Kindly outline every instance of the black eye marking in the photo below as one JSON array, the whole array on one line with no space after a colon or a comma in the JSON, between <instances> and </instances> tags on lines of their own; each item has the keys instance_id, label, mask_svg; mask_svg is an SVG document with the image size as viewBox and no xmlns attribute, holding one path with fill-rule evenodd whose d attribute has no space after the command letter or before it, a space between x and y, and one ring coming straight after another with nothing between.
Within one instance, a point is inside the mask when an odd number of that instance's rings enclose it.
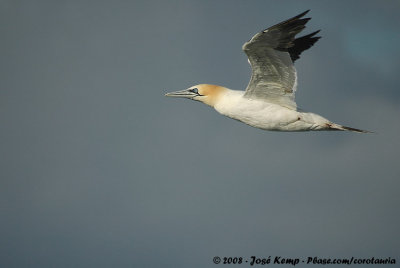
<instances>
[{"instance_id":1,"label":"black eye marking","mask_svg":"<svg viewBox=\"0 0 400 268\"><path fill-rule=\"evenodd\" d=\"M196 88L194 88L190 90L192 92L196 94L200 94L198 93L198 89Z\"/></svg>"},{"instance_id":2,"label":"black eye marking","mask_svg":"<svg viewBox=\"0 0 400 268\"><path fill-rule=\"evenodd\" d=\"M196 96L204 96L199 93L197 88L192 88L194 89L190 89L189 91L194 93L198 95Z\"/></svg>"}]
</instances>

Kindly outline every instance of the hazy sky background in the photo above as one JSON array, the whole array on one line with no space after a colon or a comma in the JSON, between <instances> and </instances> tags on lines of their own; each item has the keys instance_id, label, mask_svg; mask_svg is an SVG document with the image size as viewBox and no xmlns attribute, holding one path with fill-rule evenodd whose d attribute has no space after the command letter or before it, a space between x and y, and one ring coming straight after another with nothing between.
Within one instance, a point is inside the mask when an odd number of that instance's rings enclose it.
<instances>
[{"instance_id":1,"label":"hazy sky background","mask_svg":"<svg viewBox=\"0 0 400 268\"><path fill-rule=\"evenodd\" d=\"M391 257L400 262L399 204L400 150L399 131L400 1L209 1L0 1L0 129L0 267L219 267L211 262L214 256L249 256L326 257ZM297 102L302 109L318 113L338 123L377 132L373 134L332 132L298 133L265 132L224 117L202 104L187 100L163 97L165 92L183 89L199 83L219 84L234 89L245 89L250 76L250 68L240 46L257 32L308 9L312 18L305 33L321 29L322 39L296 63L299 79Z\"/></svg>"}]
</instances>

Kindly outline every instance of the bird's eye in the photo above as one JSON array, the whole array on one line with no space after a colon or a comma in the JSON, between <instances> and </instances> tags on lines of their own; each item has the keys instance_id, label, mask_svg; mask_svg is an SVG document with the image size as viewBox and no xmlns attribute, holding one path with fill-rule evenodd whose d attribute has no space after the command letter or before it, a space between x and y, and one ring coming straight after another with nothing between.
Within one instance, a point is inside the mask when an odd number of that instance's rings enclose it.
<instances>
[{"instance_id":1,"label":"bird's eye","mask_svg":"<svg viewBox=\"0 0 400 268\"><path fill-rule=\"evenodd\" d=\"M192 92L196 94L200 94L198 93L198 89L196 88L194 88L190 90Z\"/></svg>"}]
</instances>

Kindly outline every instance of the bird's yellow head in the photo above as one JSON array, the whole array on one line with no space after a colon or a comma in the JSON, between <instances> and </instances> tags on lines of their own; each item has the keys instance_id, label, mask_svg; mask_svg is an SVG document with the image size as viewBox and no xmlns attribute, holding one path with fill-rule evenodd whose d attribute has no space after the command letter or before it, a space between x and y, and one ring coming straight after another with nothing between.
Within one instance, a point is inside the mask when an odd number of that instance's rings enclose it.
<instances>
[{"instance_id":1,"label":"bird's yellow head","mask_svg":"<svg viewBox=\"0 0 400 268\"><path fill-rule=\"evenodd\" d=\"M172 92L165 94L165 96L174 97L183 97L202 102L213 107L218 101L227 89L221 86L216 85L204 84L198 84L200 85L193 86L187 89L179 91Z\"/></svg>"}]
</instances>

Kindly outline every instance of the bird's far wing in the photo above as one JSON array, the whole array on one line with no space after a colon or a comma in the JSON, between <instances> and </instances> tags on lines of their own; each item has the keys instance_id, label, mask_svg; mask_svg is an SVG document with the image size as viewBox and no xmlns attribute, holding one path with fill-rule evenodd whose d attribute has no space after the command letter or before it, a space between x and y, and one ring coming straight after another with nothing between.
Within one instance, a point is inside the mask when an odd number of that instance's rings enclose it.
<instances>
[{"instance_id":1,"label":"bird's far wing","mask_svg":"<svg viewBox=\"0 0 400 268\"><path fill-rule=\"evenodd\" d=\"M264 99L292 109L296 109L295 96L296 85L297 79L296 70L293 63L297 60L302 52L312 46L320 37L313 37L318 31L302 37L295 39L295 36L305 28L305 25L311 18L301 18L310 11L308 10L290 19L273 26L253 36L251 40L247 42L243 45L243 50L247 55L252 68L252 75L244 96L251 99Z\"/></svg>"}]
</instances>

